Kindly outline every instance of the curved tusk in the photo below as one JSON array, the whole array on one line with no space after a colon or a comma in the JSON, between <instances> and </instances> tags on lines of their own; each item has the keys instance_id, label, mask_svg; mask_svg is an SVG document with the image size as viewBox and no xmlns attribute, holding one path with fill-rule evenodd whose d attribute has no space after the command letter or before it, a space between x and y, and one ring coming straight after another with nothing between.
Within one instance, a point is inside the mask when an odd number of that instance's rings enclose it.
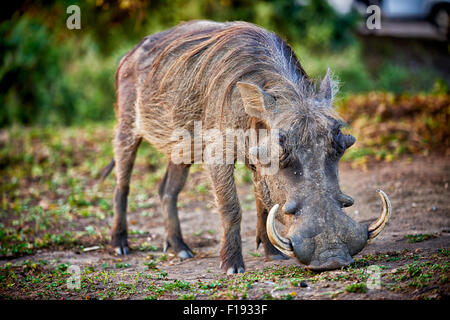
<instances>
[{"instance_id":1,"label":"curved tusk","mask_svg":"<svg viewBox=\"0 0 450 320\"><path fill-rule=\"evenodd\" d=\"M279 204L275 204L269 212L267 219L266 226L268 237L271 243L279 250L286 255L291 257L295 257L290 240L280 235L275 228L275 216L279 206Z\"/></svg>"},{"instance_id":2,"label":"curved tusk","mask_svg":"<svg viewBox=\"0 0 450 320\"><path fill-rule=\"evenodd\" d=\"M390 201L386 194L381 190L379 188L377 191L379 194L383 204L383 208L380 217L373 223L368 227L369 239L370 240L375 238L384 228L390 217L391 213L392 210Z\"/></svg>"}]
</instances>

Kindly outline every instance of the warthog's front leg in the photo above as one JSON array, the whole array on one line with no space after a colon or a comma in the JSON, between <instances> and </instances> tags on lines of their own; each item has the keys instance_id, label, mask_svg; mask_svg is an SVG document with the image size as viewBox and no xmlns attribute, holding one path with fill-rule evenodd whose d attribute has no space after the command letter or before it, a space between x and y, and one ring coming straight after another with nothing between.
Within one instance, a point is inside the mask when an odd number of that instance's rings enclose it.
<instances>
[{"instance_id":1,"label":"warthog's front leg","mask_svg":"<svg viewBox=\"0 0 450 320\"><path fill-rule=\"evenodd\" d=\"M221 261L221 268L229 274L238 273L243 273L245 269L242 253L242 249L240 232L241 212L234 179L234 165L209 165L210 176L215 190L216 199L222 222L223 234L222 245L220 253Z\"/></svg>"},{"instance_id":2,"label":"warthog's front leg","mask_svg":"<svg viewBox=\"0 0 450 320\"><path fill-rule=\"evenodd\" d=\"M189 170L189 165L176 165L171 162L169 162L167 170L159 188L159 193L162 204L162 209L165 221L166 233L166 237L164 247L165 252L170 246L176 252L179 258L183 259L192 258L193 254L192 252L183 240L178 216L177 203L178 194L182 190L187 178Z\"/></svg>"}]
</instances>

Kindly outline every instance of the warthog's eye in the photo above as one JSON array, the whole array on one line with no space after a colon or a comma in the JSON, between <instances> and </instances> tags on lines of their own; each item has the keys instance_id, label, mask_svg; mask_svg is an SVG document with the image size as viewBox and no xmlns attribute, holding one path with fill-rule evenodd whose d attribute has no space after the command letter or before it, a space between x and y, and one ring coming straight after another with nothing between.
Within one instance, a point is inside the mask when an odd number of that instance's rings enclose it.
<instances>
[{"instance_id":1,"label":"warthog's eye","mask_svg":"<svg viewBox=\"0 0 450 320\"><path fill-rule=\"evenodd\" d=\"M337 129L334 136L335 136L333 143L334 157L338 159L343 155L346 149L350 147L354 143L356 139L353 136L349 135L342 134L342 132L338 129Z\"/></svg>"},{"instance_id":2,"label":"warthog's eye","mask_svg":"<svg viewBox=\"0 0 450 320\"><path fill-rule=\"evenodd\" d=\"M332 144L333 146L333 158L338 159L342 156L345 151L344 136L339 129L335 132L334 139Z\"/></svg>"},{"instance_id":3,"label":"warthog's eye","mask_svg":"<svg viewBox=\"0 0 450 320\"><path fill-rule=\"evenodd\" d=\"M344 140L345 140L345 134L344 136L340 130L339 130L337 134L336 140L337 144L338 151L345 151L345 147L346 148Z\"/></svg>"},{"instance_id":4,"label":"warthog's eye","mask_svg":"<svg viewBox=\"0 0 450 320\"><path fill-rule=\"evenodd\" d=\"M280 168L284 168L288 167L291 161L291 153L288 147L287 143L287 139L286 135L282 132L280 132L279 138L279 142L281 149L280 157L279 161L280 165Z\"/></svg>"}]
</instances>

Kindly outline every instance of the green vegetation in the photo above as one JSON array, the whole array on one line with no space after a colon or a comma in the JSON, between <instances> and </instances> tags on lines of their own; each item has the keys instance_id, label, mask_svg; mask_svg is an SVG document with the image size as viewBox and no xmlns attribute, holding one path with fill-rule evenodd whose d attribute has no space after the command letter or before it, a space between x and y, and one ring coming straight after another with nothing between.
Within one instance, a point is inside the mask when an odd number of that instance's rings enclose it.
<instances>
[{"instance_id":1,"label":"green vegetation","mask_svg":"<svg viewBox=\"0 0 450 320\"><path fill-rule=\"evenodd\" d=\"M376 64L382 66L373 70L367 70L363 45L354 35L353 30L360 19L354 11L344 15L338 14L331 8L326 0L305 1L281 0L214 1L208 0L146 1L139 0L99 1L82 0L77 3L81 11L81 30L68 30L65 21L68 17L65 9L74 2L67 0L63 1L28 1L26 10L14 10L14 5L9 13L10 19L0 23L0 106L0 127L16 123L29 124L83 124L90 121L108 121L114 118L114 74L121 57L138 43L144 36L170 28L183 21L194 19L209 19L219 21L243 20L255 23L278 33L291 44L308 73L314 78L322 77L329 66L342 82L341 89L344 94L379 90L398 93L403 92L431 91L435 83L446 91L448 87L436 72L420 67L410 68L387 58Z\"/></svg>"},{"instance_id":2,"label":"green vegetation","mask_svg":"<svg viewBox=\"0 0 450 320\"><path fill-rule=\"evenodd\" d=\"M422 262L416 261L397 269L396 272L391 275L391 279L399 285L389 285L391 290L399 290L407 288L423 288L432 286L433 283L443 284L448 283L448 279L449 261L444 261L439 263L428 261Z\"/></svg>"},{"instance_id":3,"label":"green vegetation","mask_svg":"<svg viewBox=\"0 0 450 320\"><path fill-rule=\"evenodd\" d=\"M365 283L354 283L356 284L352 284L345 287L345 291L352 293L366 293L367 289L367 287Z\"/></svg>"},{"instance_id":4,"label":"green vegetation","mask_svg":"<svg viewBox=\"0 0 450 320\"><path fill-rule=\"evenodd\" d=\"M349 96L337 103L337 109L339 113L350 125L346 130L357 138L357 143L345 152L343 161L352 161L355 166L365 167L370 159L382 160L389 162L397 159L401 156L411 154L420 154L427 155L431 152L445 152L450 146L450 130L447 124L450 119L450 111L448 107L450 100L449 94L437 90L434 94L419 94L415 95L374 92L365 95L361 94Z\"/></svg>"},{"instance_id":5,"label":"green vegetation","mask_svg":"<svg viewBox=\"0 0 450 320\"><path fill-rule=\"evenodd\" d=\"M82 128L40 127L26 128L15 126L1 131L0 146L0 171L2 178L0 189L0 256L16 256L31 253L38 249L49 248L70 248L77 247L81 249L95 245L103 246L108 242L110 227L107 222L107 218L112 216L111 197L113 185L113 175L104 181L101 186L95 183L98 173L112 157L111 143L112 125L87 125ZM137 165L147 167L149 161L155 163L159 169L135 179L133 195L130 199L130 207L131 211L148 209L154 205L148 203L149 191L156 192L155 185L162 176L165 166L165 160L147 144L140 149ZM156 246L141 237L145 232L137 228L131 228L129 237L143 239L135 243L141 251L157 251Z\"/></svg>"},{"instance_id":6,"label":"green vegetation","mask_svg":"<svg viewBox=\"0 0 450 320\"><path fill-rule=\"evenodd\" d=\"M80 289L69 289L66 284L70 276L69 269L71 263L43 260L25 260L19 263L7 263L0 267L0 297L14 297L8 295L15 293L28 298L79 299L121 299L139 296L143 299L175 299L190 300L199 298L216 299L295 299L309 291L308 287L327 289L319 294L334 299L346 294L366 293L372 289L367 285L369 272L368 265L362 267L351 266L344 269L319 273L308 271L299 266L285 266L275 265L259 270L250 270L243 274L207 280L188 281L171 279L168 273L158 268L159 263L149 262L150 267L144 272L137 271L133 265L117 268L86 266L81 269ZM414 292L418 289L425 289L417 298L432 299L437 296L434 288L438 285L448 284L449 262L443 257L431 261L415 256L409 252L399 253L408 262L399 267L393 267L386 257L383 261L380 255L377 264L381 271L381 287L394 292ZM371 256L362 259L372 260Z\"/></svg>"},{"instance_id":7,"label":"green vegetation","mask_svg":"<svg viewBox=\"0 0 450 320\"><path fill-rule=\"evenodd\" d=\"M415 234L413 235L406 235L405 237L408 241L408 243L415 243L424 241L429 239L436 238L436 235L430 234Z\"/></svg>"}]
</instances>

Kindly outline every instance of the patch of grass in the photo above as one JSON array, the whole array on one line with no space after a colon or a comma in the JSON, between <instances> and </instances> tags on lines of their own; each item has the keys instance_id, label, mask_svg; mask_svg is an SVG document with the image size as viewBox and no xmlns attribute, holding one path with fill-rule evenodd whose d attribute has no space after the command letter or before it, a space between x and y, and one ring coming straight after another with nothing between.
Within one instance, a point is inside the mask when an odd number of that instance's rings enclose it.
<instances>
[{"instance_id":1,"label":"patch of grass","mask_svg":"<svg viewBox=\"0 0 450 320\"><path fill-rule=\"evenodd\" d=\"M199 288L204 289L210 289L217 288L222 286L222 282L218 281L220 280L216 280L208 283L199 283Z\"/></svg>"},{"instance_id":2,"label":"patch of grass","mask_svg":"<svg viewBox=\"0 0 450 320\"><path fill-rule=\"evenodd\" d=\"M422 272L422 265L418 263L413 263L408 265L407 266L407 270L410 278L413 278L421 274Z\"/></svg>"},{"instance_id":3,"label":"patch of grass","mask_svg":"<svg viewBox=\"0 0 450 320\"><path fill-rule=\"evenodd\" d=\"M195 294L190 293L188 294L182 294L179 299L180 300L195 300L196 297Z\"/></svg>"},{"instance_id":4,"label":"patch of grass","mask_svg":"<svg viewBox=\"0 0 450 320\"><path fill-rule=\"evenodd\" d=\"M356 283L349 285L345 287L345 291L347 292L354 293L366 293L367 289L367 287L365 283Z\"/></svg>"},{"instance_id":5,"label":"patch of grass","mask_svg":"<svg viewBox=\"0 0 450 320\"><path fill-rule=\"evenodd\" d=\"M195 187L195 191L200 194L207 194L209 191L208 186L205 184L201 183L199 184Z\"/></svg>"},{"instance_id":6,"label":"patch of grass","mask_svg":"<svg viewBox=\"0 0 450 320\"><path fill-rule=\"evenodd\" d=\"M147 268L148 270L157 269L157 261L153 260L149 260L148 262L144 262L144 264Z\"/></svg>"},{"instance_id":7,"label":"patch of grass","mask_svg":"<svg viewBox=\"0 0 450 320\"><path fill-rule=\"evenodd\" d=\"M165 283L164 283L162 287L165 291L182 290L188 290L191 288L191 284L189 282L181 280L174 280L176 281Z\"/></svg>"},{"instance_id":8,"label":"patch of grass","mask_svg":"<svg viewBox=\"0 0 450 320\"><path fill-rule=\"evenodd\" d=\"M161 285L154 283L146 287L148 288L145 288L153 294L151 294L144 299L149 300L157 299L166 293L170 293L182 291L187 291L191 290L191 284L188 282L180 280L176 280L172 282L166 282Z\"/></svg>"},{"instance_id":9,"label":"patch of grass","mask_svg":"<svg viewBox=\"0 0 450 320\"><path fill-rule=\"evenodd\" d=\"M448 276L449 262L447 261L440 263L429 261L414 261L413 263L407 264L403 267L399 267L395 272L390 275L390 277L394 282L394 284L388 284L387 287L392 290L397 291L405 291L412 288L417 289L429 288L440 285L448 281ZM426 298L428 297L425 293L421 298ZM432 297L431 291L430 293Z\"/></svg>"},{"instance_id":10,"label":"patch of grass","mask_svg":"<svg viewBox=\"0 0 450 320\"><path fill-rule=\"evenodd\" d=\"M274 300L274 297L269 293L264 293L262 297L262 300Z\"/></svg>"},{"instance_id":11,"label":"patch of grass","mask_svg":"<svg viewBox=\"0 0 450 320\"><path fill-rule=\"evenodd\" d=\"M160 270L157 275L157 279L163 279L167 277L168 275L168 273L163 270Z\"/></svg>"},{"instance_id":12,"label":"patch of grass","mask_svg":"<svg viewBox=\"0 0 450 320\"><path fill-rule=\"evenodd\" d=\"M365 255L362 258L356 259L355 258L355 262L350 265L344 268L345 271L349 268L359 268L368 266L376 262L390 262L399 261L407 258L409 256L405 255L409 252L406 249L403 253L398 251L390 251L382 253L373 254L369 254Z\"/></svg>"},{"instance_id":13,"label":"patch of grass","mask_svg":"<svg viewBox=\"0 0 450 320\"><path fill-rule=\"evenodd\" d=\"M261 253L257 252L249 251L249 254L254 257L261 257Z\"/></svg>"},{"instance_id":14,"label":"patch of grass","mask_svg":"<svg viewBox=\"0 0 450 320\"><path fill-rule=\"evenodd\" d=\"M142 243L141 243L137 249L137 250L142 251L154 251L152 252L158 251L158 247L152 244L145 241Z\"/></svg>"},{"instance_id":15,"label":"patch of grass","mask_svg":"<svg viewBox=\"0 0 450 320\"><path fill-rule=\"evenodd\" d=\"M408 240L408 243L416 243L421 242L434 238L436 238L436 235L430 234L415 234L411 235L406 235L405 238L406 239Z\"/></svg>"}]
</instances>

